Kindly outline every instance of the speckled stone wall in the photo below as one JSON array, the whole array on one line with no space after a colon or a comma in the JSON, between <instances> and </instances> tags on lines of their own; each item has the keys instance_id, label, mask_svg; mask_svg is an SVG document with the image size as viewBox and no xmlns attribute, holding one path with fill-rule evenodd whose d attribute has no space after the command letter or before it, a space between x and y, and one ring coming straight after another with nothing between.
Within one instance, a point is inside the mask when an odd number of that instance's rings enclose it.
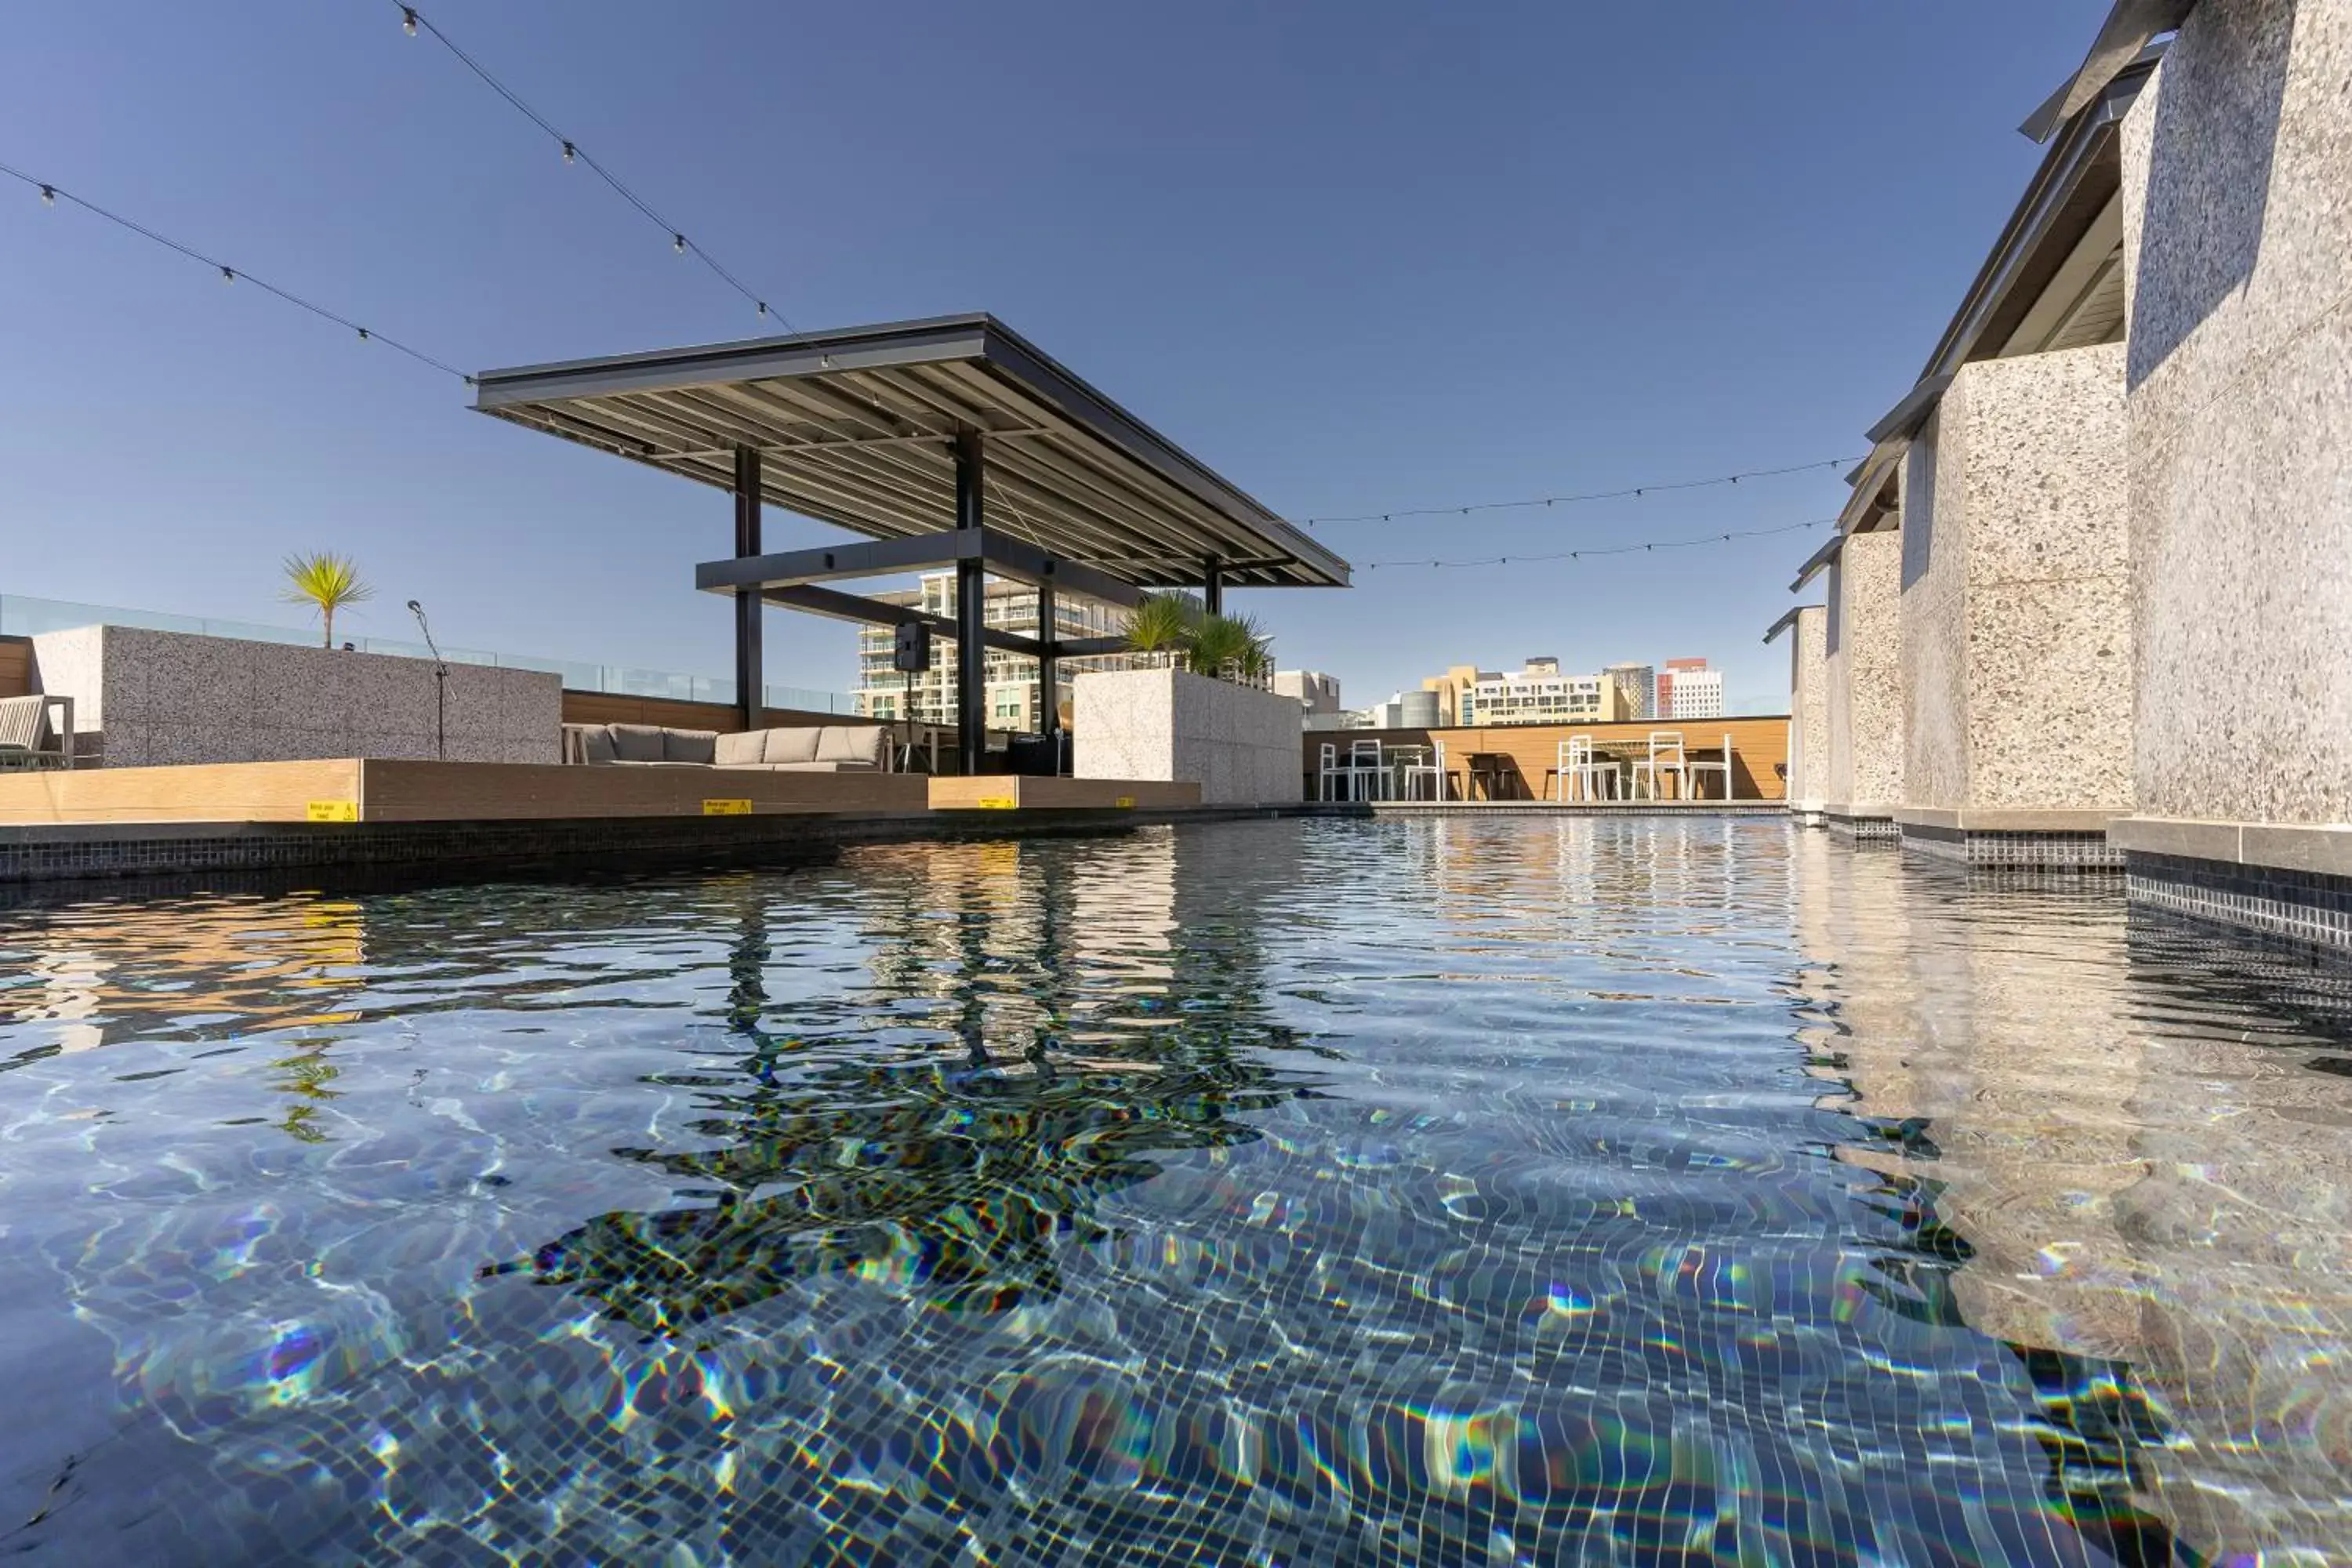
<instances>
[{"instance_id":1,"label":"speckled stone wall","mask_svg":"<svg viewBox=\"0 0 2352 1568\"><path fill-rule=\"evenodd\" d=\"M2118 344L1974 363L1963 367L1908 453L1902 471L1904 805L1937 808L2126 809L2131 805L2133 711L2123 346Z\"/></svg>"},{"instance_id":2,"label":"speckled stone wall","mask_svg":"<svg viewBox=\"0 0 2352 1568\"><path fill-rule=\"evenodd\" d=\"M1790 740L1786 796L1796 810L1817 811L1828 801L1828 742L1827 609L1820 605L1801 608L1788 636L1790 647Z\"/></svg>"},{"instance_id":3,"label":"speckled stone wall","mask_svg":"<svg viewBox=\"0 0 2352 1568\"><path fill-rule=\"evenodd\" d=\"M1294 804L1303 799L1301 709L1293 698L1168 668L1084 673L1073 682L1073 773L1079 778L1199 783L1203 805Z\"/></svg>"},{"instance_id":4,"label":"speckled stone wall","mask_svg":"<svg viewBox=\"0 0 2352 1568\"><path fill-rule=\"evenodd\" d=\"M37 681L76 697L77 730L101 730L105 764L125 766L296 760L328 757L431 760L437 752L435 666L428 660L108 626L38 635L33 638ZM446 685L446 758L451 761L554 763L561 760L561 681L554 673L451 664Z\"/></svg>"},{"instance_id":5,"label":"speckled stone wall","mask_svg":"<svg viewBox=\"0 0 2352 1568\"><path fill-rule=\"evenodd\" d=\"M1825 661L1829 769L1827 806L1833 811L1863 810L1869 815L1887 815L1901 803L1905 763L1904 713L1901 687L1900 531L1849 536L1831 570Z\"/></svg>"},{"instance_id":6,"label":"speckled stone wall","mask_svg":"<svg viewBox=\"0 0 2352 1568\"><path fill-rule=\"evenodd\" d=\"M2137 700L2145 714L2136 749L2137 809L2150 816L2302 823L2352 820L2352 5L2332 0L2206 0L2193 13L2124 126L2126 258L2130 281L2129 450Z\"/></svg>"}]
</instances>

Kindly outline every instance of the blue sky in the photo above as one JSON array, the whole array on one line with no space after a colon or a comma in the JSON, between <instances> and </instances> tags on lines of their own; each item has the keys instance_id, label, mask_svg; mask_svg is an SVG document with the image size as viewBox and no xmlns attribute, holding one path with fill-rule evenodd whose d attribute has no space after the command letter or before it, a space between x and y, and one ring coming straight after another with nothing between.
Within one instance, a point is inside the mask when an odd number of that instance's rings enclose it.
<instances>
[{"instance_id":1,"label":"blue sky","mask_svg":"<svg viewBox=\"0 0 2352 1568\"><path fill-rule=\"evenodd\" d=\"M421 9L803 328L989 309L1285 516L1350 513L1612 488L1859 454L1859 433L1906 390L2037 161L2013 127L2082 56L2107 0L1988 0L1954 12L1882 0L1601 5L913 3L885 5L440 0ZM403 636L401 600L422 597L446 643L716 674L729 668L726 607L690 590L691 564L730 548L724 496L474 415L459 384L6 182L0 206L0 592L278 622L277 562L290 550L354 553L381 593L354 629ZM0 63L0 157L467 369L758 335L751 307L663 237L381 0L251 0L229 6L84 0L15 9ZM1232 595L1275 629L1281 662L1333 671L1360 704L1450 664L1711 658L1748 704L1785 696L1784 650L1757 645L1818 531L1696 550L1512 568L1360 571L1354 590ZM1797 522L1834 513L1843 487L1828 468L1806 476L1594 505L1318 531L1351 561L1528 553ZM851 679L846 627L771 613L770 679L839 689ZM840 537L803 520L771 519L772 542Z\"/></svg>"}]
</instances>

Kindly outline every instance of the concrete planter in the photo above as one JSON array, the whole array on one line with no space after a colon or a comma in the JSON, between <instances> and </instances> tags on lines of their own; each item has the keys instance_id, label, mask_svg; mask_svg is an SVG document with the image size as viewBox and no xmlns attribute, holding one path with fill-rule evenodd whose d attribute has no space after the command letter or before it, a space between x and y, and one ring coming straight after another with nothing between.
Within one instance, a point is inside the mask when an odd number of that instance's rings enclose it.
<instances>
[{"instance_id":1,"label":"concrete planter","mask_svg":"<svg viewBox=\"0 0 2352 1568\"><path fill-rule=\"evenodd\" d=\"M109 626L91 626L33 637L37 689L75 698L78 731L102 736L103 763L110 767L337 758L430 760L436 752L436 683L431 660ZM445 692L447 761L554 763L561 760L561 678L549 672L451 664Z\"/></svg>"},{"instance_id":2,"label":"concrete planter","mask_svg":"<svg viewBox=\"0 0 2352 1568\"><path fill-rule=\"evenodd\" d=\"M1074 773L1081 778L1190 782L1201 784L1202 805L1288 804L1302 799L1302 708L1294 698L1170 668L1096 672L1079 675L1074 682Z\"/></svg>"}]
</instances>

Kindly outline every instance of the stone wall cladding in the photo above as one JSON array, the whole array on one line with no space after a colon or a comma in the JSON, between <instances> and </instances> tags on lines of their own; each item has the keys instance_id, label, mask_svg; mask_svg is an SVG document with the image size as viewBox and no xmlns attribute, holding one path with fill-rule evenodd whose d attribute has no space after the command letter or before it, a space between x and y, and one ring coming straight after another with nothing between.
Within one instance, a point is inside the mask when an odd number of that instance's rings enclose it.
<instances>
[{"instance_id":1,"label":"stone wall cladding","mask_svg":"<svg viewBox=\"0 0 2352 1568\"><path fill-rule=\"evenodd\" d=\"M1832 790L1832 804L1891 805L1902 801L1905 759L1900 586L1902 540L1899 531L1853 535L1846 541L1838 563L1841 622L1838 637L1845 660L1845 696L1848 788L1843 795Z\"/></svg>"},{"instance_id":2,"label":"stone wall cladding","mask_svg":"<svg viewBox=\"0 0 2352 1568\"><path fill-rule=\"evenodd\" d=\"M1832 805L1853 801L1852 675L1844 571L1842 560L1833 560L1826 571L1827 594L1824 612L1823 710L1826 730L1822 782L1823 801Z\"/></svg>"},{"instance_id":3,"label":"stone wall cladding","mask_svg":"<svg viewBox=\"0 0 2352 1568\"><path fill-rule=\"evenodd\" d=\"M1204 805L1296 804L1302 799L1301 711L1295 699L1171 668L1085 673L1074 682L1074 773L1083 778L1199 782Z\"/></svg>"},{"instance_id":4,"label":"stone wall cladding","mask_svg":"<svg viewBox=\"0 0 2352 1568\"><path fill-rule=\"evenodd\" d=\"M77 699L77 729L102 729L106 764L112 766L260 762L347 757L429 761L438 751L435 665L430 660L108 626L37 635L33 639L36 677L45 689L70 692ZM445 690L447 761L555 763L561 760L561 680L552 673L451 663Z\"/></svg>"},{"instance_id":5,"label":"stone wall cladding","mask_svg":"<svg viewBox=\"0 0 2352 1568\"><path fill-rule=\"evenodd\" d=\"M2206 0L2191 15L2124 125L2126 243L2130 306L2129 435L2137 703L2164 721L2141 727L2136 750L2137 806L2149 815L2296 823L2352 820L2352 5L2281 0Z\"/></svg>"},{"instance_id":6,"label":"stone wall cladding","mask_svg":"<svg viewBox=\"0 0 2352 1568\"><path fill-rule=\"evenodd\" d=\"M1960 371L1904 464L1904 664L1906 760L1904 804L1938 808L2124 807L2130 804L2133 717L2123 345L2114 344L1969 363Z\"/></svg>"},{"instance_id":7,"label":"stone wall cladding","mask_svg":"<svg viewBox=\"0 0 2352 1568\"><path fill-rule=\"evenodd\" d=\"M2134 852L2126 855L2127 899L2134 903L2179 915L2283 937L2352 957L2352 878Z\"/></svg>"},{"instance_id":8,"label":"stone wall cladding","mask_svg":"<svg viewBox=\"0 0 2352 1568\"><path fill-rule=\"evenodd\" d=\"M1827 610L1822 606L1801 608L1791 632L1791 741L1787 797L1800 810L1814 811L1830 797L1826 795L1829 718L1827 700L1826 634Z\"/></svg>"}]
</instances>

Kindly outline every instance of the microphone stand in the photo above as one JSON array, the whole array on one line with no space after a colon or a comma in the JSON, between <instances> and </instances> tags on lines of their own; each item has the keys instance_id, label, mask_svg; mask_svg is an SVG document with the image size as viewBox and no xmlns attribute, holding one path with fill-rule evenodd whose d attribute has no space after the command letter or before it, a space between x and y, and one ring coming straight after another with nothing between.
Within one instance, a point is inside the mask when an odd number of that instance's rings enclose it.
<instances>
[{"instance_id":1,"label":"microphone stand","mask_svg":"<svg viewBox=\"0 0 2352 1568\"><path fill-rule=\"evenodd\" d=\"M436 661L436 759L446 762L446 685L448 668L435 642L420 602L413 600L407 605L417 621L427 646Z\"/></svg>"}]
</instances>

